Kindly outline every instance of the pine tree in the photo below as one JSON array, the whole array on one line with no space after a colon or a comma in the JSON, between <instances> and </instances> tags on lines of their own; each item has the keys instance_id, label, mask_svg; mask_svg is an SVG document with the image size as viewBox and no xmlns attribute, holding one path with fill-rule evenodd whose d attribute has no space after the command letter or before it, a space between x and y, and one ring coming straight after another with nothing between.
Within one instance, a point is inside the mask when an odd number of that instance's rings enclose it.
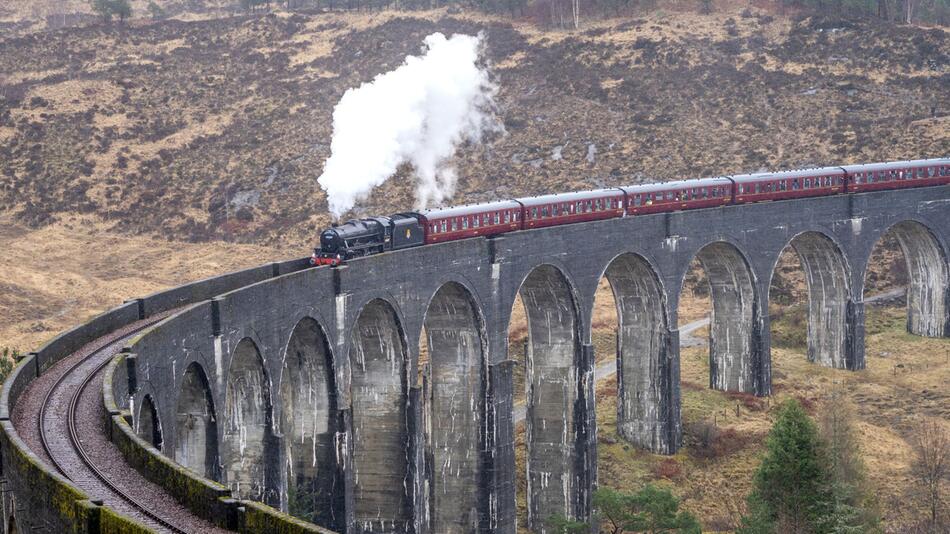
<instances>
[{"instance_id":1,"label":"pine tree","mask_svg":"<svg viewBox=\"0 0 950 534\"><path fill-rule=\"evenodd\" d=\"M750 513L745 517L739 532L743 534L759 534L771 532L794 533L822 532L824 518L831 514L833 498L828 463L823 452L816 425L807 415L797 401L791 399L780 406L777 418L768 436L765 456L755 475L753 492L749 499Z\"/></svg>"}]
</instances>

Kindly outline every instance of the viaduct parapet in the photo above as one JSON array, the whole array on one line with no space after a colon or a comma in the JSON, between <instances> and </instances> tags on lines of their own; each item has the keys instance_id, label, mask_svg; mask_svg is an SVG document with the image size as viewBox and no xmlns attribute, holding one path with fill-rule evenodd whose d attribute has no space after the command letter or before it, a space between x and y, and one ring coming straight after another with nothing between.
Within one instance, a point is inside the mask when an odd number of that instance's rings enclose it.
<instances>
[{"instance_id":1,"label":"viaduct parapet","mask_svg":"<svg viewBox=\"0 0 950 534\"><path fill-rule=\"evenodd\" d=\"M515 299L520 295L527 314L529 338L525 363L525 436L529 522L538 533L549 515L589 516L591 492L596 485L596 429L591 318L596 289L604 276L609 282L618 308L618 432L633 445L658 453L674 453L681 443L678 306L689 264L698 257L709 281L713 306L710 329L710 388L767 395L772 391L768 306L770 280L781 252L790 244L800 258L808 284L808 358L817 364L856 371L865 368L863 286L872 248L888 230L897 236L909 268L907 330L920 336L943 337L950 334L950 263L950 186L735 206L615 219L428 246L354 260L341 267L293 270L206 299L178 298L184 309L146 331L130 345L111 385L118 410L130 412L134 431L168 457L207 478L228 485L235 497L261 501L281 510L313 509L315 523L337 531L431 533L516 532L515 401L515 362L509 357L508 330ZM425 335L426 355L420 364L420 338Z\"/></svg>"}]
</instances>

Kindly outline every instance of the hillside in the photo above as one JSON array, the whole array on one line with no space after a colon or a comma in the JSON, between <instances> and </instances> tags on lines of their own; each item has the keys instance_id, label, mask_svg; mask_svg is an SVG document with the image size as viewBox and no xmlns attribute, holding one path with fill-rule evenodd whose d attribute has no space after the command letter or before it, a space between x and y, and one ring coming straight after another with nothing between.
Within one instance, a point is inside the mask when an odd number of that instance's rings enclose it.
<instances>
[{"instance_id":1,"label":"hillside","mask_svg":"<svg viewBox=\"0 0 950 534\"><path fill-rule=\"evenodd\" d=\"M641 18L591 23L580 32L548 32L527 24L442 10L421 13L289 14L71 28L0 40L0 194L4 211L35 228L82 214L110 230L192 241L219 239L307 247L316 231L328 222L325 198L315 181L329 152L332 108L344 91L398 65L406 54L416 53L424 36L434 31L486 34L486 58L500 87L499 106L508 134L487 146L468 146L457 156L460 180L456 203L551 191L771 168L943 155L950 149L950 47L946 30L808 18L795 22L750 12L708 15L654 13ZM358 212L389 212L412 208L411 189L404 176L381 187Z\"/></svg>"},{"instance_id":2,"label":"hillside","mask_svg":"<svg viewBox=\"0 0 950 534\"><path fill-rule=\"evenodd\" d=\"M508 133L484 146L464 146L457 159L460 181L454 203L591 187L775 168L950 155L950 41L946 30L822 18L786 19L752 9L701 15L657 11L634 18L589 22L579 32L545 31L527 22L445 10L408 13L277 13L223 18L234 2L157 0L176 20L64 28L35 34L59 15L90 16L86 0L32 2L11 0L0 4L0 243L3 247L0 290L0 345L26 350L122 300L207 275L307 253L318 230L329 223L325 196L315 182L329 153L332 108L346 90L396 66L433 31L485 34L485 58L499 87L499 112ZM773 283L772 330L776 398L800 397L814 413L833 386L842 387L857 409L865 456L889 530L907 529L918 516L909 473L908 429L916 417L947 419L947 341L908 337L898 308L869 309L868 371L854 374L806 364L802 312L805 279L795 257L785 254ZM671 459L638 451L615 438L614 383L602 383L598 391L600 484L628 489L654 479L671 485L709 529L734 527L769 425L773 402L707 390L707 349L700 345L682 349L683 412L688 447ZM397 179L383 185L353 215L394 212L412 208L412 188L405 168ZM898 248L892 238L879 247L868 281L869 294L907 283ZM598 298L593 335L599 358L612 358L616 315L606 284ZM699 267L688 276L679 315L681 324L707 316L711 307ZM697 458L692 425L712 421L728 438L719 458ZM514 359L527 332L522 313L510 325ZM140 14L149 2L134 0Z\"/></svg>"}]
</instances>

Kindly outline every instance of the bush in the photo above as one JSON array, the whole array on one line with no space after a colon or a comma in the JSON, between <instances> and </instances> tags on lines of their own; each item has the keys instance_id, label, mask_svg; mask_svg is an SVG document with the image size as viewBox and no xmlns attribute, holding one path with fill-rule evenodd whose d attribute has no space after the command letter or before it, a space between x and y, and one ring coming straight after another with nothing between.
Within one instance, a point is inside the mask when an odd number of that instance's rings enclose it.
<instances>
[{"instance_id":1,"label":"bush","mask_svg":"<svg viewBox=\"0 0 950 534\"><path fill-rule=\"evenodd\" d=\"M653 465L652 471L655 478L663 478L672 480L681 476L682 472L680 464L674 458L666 458Z\"/></svg>"},{"instance_id":2,"label":"bush","mask_svg":"<svg viewBox=\"0 0 950 534\"><path fill-rule=\"evenodd\" d=\"M4 347L0 353L0 382L4 381L13 369L20 354L17 349L12 349L8 347Z\"/></svg>"},{"instance_id":3,"label":"bush","mask_svg":"<svg viewBox=\"0 0 950 534\"><path fill-rule=\"evenodd\" d=\"M118 17L121 20L125 20L131 17L132 9L129 0L91 0L93 11L107 22L111 21L114 16Z\"/></svg>"},{"instance_id":4,"label":"bush","mask_svg":"<svg viewBox=\"0 0 950 534\"><path fill-rule=\"evenodd\" d=\"M766 400L749 393L737 392L726 392L727 397L732 400L737 401L746 409L753 412L763 411L766 407Z\"/></svg>"},{"instance_id":5,"label":"bush","mask_svg":"<svg viewBox=\"0 0 950 534\"><path fill-rule=\"evenodd\" d=\"M592 500L595 518L601 523L601 531L614 534L645 532L658 533L701 534L700 524L693 515L688 512L679 510L679 501L669 490L647 485L635 494L630 494L607 488L599 488L594 492ZM561 534L577 534L590 532L590 526L583 521L568 519L562 516L550 517L546 522L550 532Z\"/></svg>"},{"instance_id":6,"label":"bush","mask_svg":"<svg viewBox=\"0 0 950 534\"><path fill-rule=\"evenodd\" d=\"M708 422L699 422L686 425L685 436L690 454L699 459L711 460L729 456L744 448L749 442L752 436L742 434L731 428L722 429Z\"/></svg>"},{"instance_id":7,"label":"bush","mask_svg":"<svg viewBox=\"0 0 950 534\"><path fill-rule=\"evenodd\" d=\"M147 9L150 15L153 20L158 20L163 19L167 17L167 13L162 7L157 4L153 0L147 5Z\"/></svg>"}]
</instances>

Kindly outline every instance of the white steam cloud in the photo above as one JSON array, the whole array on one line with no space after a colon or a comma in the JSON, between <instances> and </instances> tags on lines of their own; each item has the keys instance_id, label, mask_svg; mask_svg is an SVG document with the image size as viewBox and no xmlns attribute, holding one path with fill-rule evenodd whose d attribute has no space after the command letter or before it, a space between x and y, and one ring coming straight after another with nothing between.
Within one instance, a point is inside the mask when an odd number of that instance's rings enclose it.
<instances>
[{"instance_id":1,"label":"white steam cloud","mask_svg":"<svg viewBox=\"0 0 950 534\"><path fill-rule=\"evenodd\" d=\"M405 62L395 70L378 75L373 81L347 91L334 109L331 154L318 181L327 194L330 211L338 218L394 174L399 166L405 163L412 164L416 186L416 203L418 208L439 203L453 195L457 176L451 160L459 144L466 141L478 142L486 132L503 129L493 113L496 87L490 82L488 72L477 63L482 36L457 35L447 38L440 32L425 37L422 56L407 56Z\"/></svg>"}]
</instances>

